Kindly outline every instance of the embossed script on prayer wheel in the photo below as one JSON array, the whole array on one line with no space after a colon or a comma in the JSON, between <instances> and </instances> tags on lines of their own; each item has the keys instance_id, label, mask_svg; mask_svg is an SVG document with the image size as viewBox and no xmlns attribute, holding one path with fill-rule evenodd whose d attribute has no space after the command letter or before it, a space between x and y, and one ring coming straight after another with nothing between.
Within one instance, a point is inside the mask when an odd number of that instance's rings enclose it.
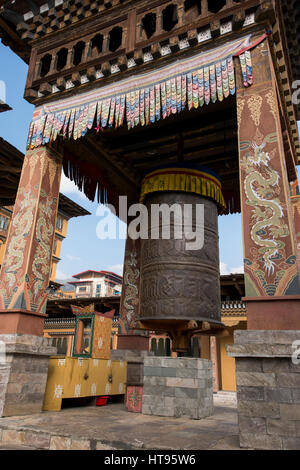
<instances>
[{"instance_id":1,"label":"embossed script on prayer wheel","mask_svg":"<svg viewBox=\"0 0 300 470\"><path fill-rule=\"evenodd\" d=\"M183 214L185 204L204 204L204 243L202 249L190 250L186 249L187 241L184 231L183 220L181 222L183 234L182 239L174 239L174 228L181 224L171 212L170 240L160 239L151 239L151 231L154 227L149 215L149 240L142 240L141 259L141 297L140 320L148 320L163 321L167 320L178 321L186 320L207 321L211 322L220 321L220 292L218 234L218 211L215 202L197 195L175 192L167 192L148 195L145 204L150 215L152 204L166 204L170 207L174 204L178 204L182 209ZM200 224L196 225L196 215L193 210L192 232L203 230ZM160 216L159 230L162 234L163 220Z\"/></svg>"},{"instance_id":2,"label":"embossed script on prayer wheel","mask_svg":"<svg viewBox=\"0 0 300 470\"><path fill-rule=\"evenodd\" d=\"M162 180L151 180L151 185L142 187L143 201L148 211L148 239L141 240L141 282L140 315L139 319L142 325L149 328L167 331L173 340L173 351L186 351L188 347L188 342L194 331L201 331L203 323L210 324L221 324L220 278L219 269L218 212L220 205L216 200L223 202L223 197L221 192L217 195L215 190L208 191L209 180L205 190L201 185L194 188L184 180L186 190L176 191L169 190L177 185L183 185L182 180L172 180L169 186ZM168 218L166 214L153 217L153 210L157 211L158 206L168 208ZM202 209L202 218L196 210L197 204ZM185 218L185 209L190 207L189 217ZM196 244L196 237L200 238L201 232L203 242ZM194 245L191 245L191 234L194 234ZM206 193L209 197L203 197L202 192ZM170 233L169 239L164 235ZM156 191L156 184L160 184Z\"/></svg>"}]
</instances>

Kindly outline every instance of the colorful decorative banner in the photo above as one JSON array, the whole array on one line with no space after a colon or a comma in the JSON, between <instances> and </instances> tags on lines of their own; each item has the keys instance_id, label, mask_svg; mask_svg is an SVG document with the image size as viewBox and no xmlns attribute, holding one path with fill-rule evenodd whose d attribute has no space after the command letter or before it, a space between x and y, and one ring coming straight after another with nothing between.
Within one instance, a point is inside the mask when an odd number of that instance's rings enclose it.
<instances>
[{"instance_id":1,"label":"colorful decorative banner","mask_svg":"<svg viewBox=\"0 0 300 470\"><path fill-rule=\"evenodd\" d=\"M186 109L196 108L223 100L236 92L233 56L239 56L242 69L244 87L253 84L251 57L249 49L251 34L216 48L201 53L188 58L181 59L161 68L142 74L132 76L118 82L83 93L77 93L70 97L36 108L30 128L28 140L28 148L34 148L56 140L57 136L61 136L65 139L77 139L83 136L96 125L97 131L106 127L120 127L126 122L129 130L138 125L146 125L180 112Z\"/></svg>"},{"instance_id":2,"label":"colorful decorative banner","mask_svg":"<svg viewBox=\"0 0 300 470\"><path fill-rule=\"evenodd\" d=\"M193 166L184 164L184 166L171 166L167 168L157 169L148 174L143 180L140 199L141 204L143 202L147 194L162 191L179 191L193 193L212 199L218 204L221 213L226 209L226 204L223 197L221 184L219 179L216 174L209 169L195 165Z\"/></svg>"}]
</instances>

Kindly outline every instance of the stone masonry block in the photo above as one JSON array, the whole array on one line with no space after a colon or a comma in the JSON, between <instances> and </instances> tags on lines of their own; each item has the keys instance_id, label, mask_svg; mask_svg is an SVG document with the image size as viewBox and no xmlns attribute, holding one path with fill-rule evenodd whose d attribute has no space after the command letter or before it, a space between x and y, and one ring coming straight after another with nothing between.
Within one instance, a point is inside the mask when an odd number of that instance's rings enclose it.
<instances>
[{"instance_id":1,"label":"stone masonry block","mask_svg":"<svg viewBox=\"0 0 300 470\"><path fill-rule=\"evenodd\" d=\"M285 450L299 450L300 448L300 438L290 437L286 437L288 438L283 437L282 440L282 449Z\"/></svg>"},{"instance_id":2,"label":"stone masonry block","mask_svg":"<svg viewBox=\"0 0 300 470\"><path fill-rule=\"evenodd\" d=\"M295 421L280 419L271 419L267 418L267 434L271 435L282 436L295 437L296 435L296 423Z\"/></svg>"},{"instance_id":3,"label":"stone masonry block","mask_svg":"<svg viewBox=\"0 0 300 470\"><path fill-rule=\"evenodd\" d=\"M269 402L284 403L293 403L295 400L293 396L293 391L292 389L284 388L264 388L264 397L265 401Z\"/></svg>"},{"instance_id":4,"label":"stone masonry block","mask_svg":"<svg viewBox=\"0 0 300 470\"><path fill-rule=\"evenodd\" d=\"M198 390L194 388L186 388L176 387L174 391L175 393L175 397L184 398L198 398Z\"/></svg>"},{"instance_id":5,"label":"stone masonry block","mask_svg":"<svg viewBox=\"0 0 300 470\"><path fill-rule=\"evenodd\" d=\"M237 389L237 396L238 400L245 401L245 400L254 401L264 401L265 399L264 387L257 387L239 386L238 384Z\"/></svg>"},{"instance_id":6,"label":"stone masonry block","mask_svg":"<svg viewBox=\"0 0 300 470\"><path fill-rule=\"evenodd\" d=\"M175 406L191 408L196 408L197 406L197 399L189 398L177 398L176 396L175 402Z\"/></svg>"},{"instance_id":7,"label":"stone masonry block","mask_svg":"<svg viewBox=\"0 0 300 470\"><path fill-rule=\"evenodd\" d=\"M39 432L34 432L26 431L25 434L25 440L24 442L26 445L41 449L49 449L50 443L50 435L48 434L43 433Z\"/></svg>"},{"instance_id":8,"label":"stone masonry block","mask_svg":"<svg viewBox=\"0 0 300 470\"><path fill-rule=\"evenodd\" d=\"M299 340L299 332L296 330L247 330L246 334L241 330L236 330L234 334L234 339L236 344L266 344L277 345L275 344L284 345L290 345L294 341Z\"/></svg>"},{"instance_id":9,"label":"stone masonry block","mask_svg":"<svg viewBox=\"0 0 300 470\"><path fill-rule=\"evenodd\" d=\"M266 418L255 418L243 416L239 416L239 428L241 433L259 433L266 434Z\"/></svg>"},{"instance_id":10,"label":"stone masonry block","mask_svg":"<svg viewBox=\"0 0 300 470\"><path fill-rule=\"evenodd\" d=\"M299 421L300 419L300 404L280 404L280 417L284 420L295 420Z\"/></svg>"},{"instance_id":11,"label":"stone masonry block","mask_svg":"<svg viewBox=\"0 0 300 470\"><path fill-rule=\"evenodd\" d=\"M207 360L203 361L196 358L161 358L157 361L154 357L145 359L144 372L144 384L142 408L142 413L147 414L161 416L186 416L192 419L199 419L211 415L213 408L212 371L211 362Z\"/></svg>"},{"instance_id":12,"label":"stone masonry block","mask_svg":"<svg viewBox=\"0 0 300 470\"><path fill-rule=\"evenodd\" d=\"M238 414L240 437L240 444L242 448L269 450L300 450L300 364L293 364L291 356L293 351L292 343L300 338L300 331L289 330L263 331L244 330L235 332L235 343L232 349L228 349L229 354L236 359L237 395Z\"/></svg>"},{"instance_id":13,"label":"stone masonry block","mask_svg":"<svg viewBox=\"0 0 300 470\"><path fill-rule=\"evenodd\" d=\"M161 363L161 367L174 367L174 362L175 364L176 358L171 358L167 357L168 358L162 358ZM175 359L175 361L173 360Z\"/></svg>"},{"instance_id":14,"label":"stone masonry block","mask_svg":"<svg viewBox=\"0 0 300 470\"><path fill-rule=\"evenodd\" d=\"M283 388L286 387L291 388L295 388L299 389L300 387L300 374L292 373L278 373L277 376L277 382L278 386Z\"/></svg>"},{"instance_id":15,"label":"stone masonry block","mask_svg":"<svg viewBox=\"0 0 300 470\"><path fill-rule=\"evenodd\" d=\"M157 366L162 366L162 362L165 358L157 356L153 357L149 356L146 356L144 359L144 367L155 367L153 366L159 367Z\"/></svg>"},{"instance_id":16,"label":"stone masonry block","mask_svg":"<svg viewBox=\"0 0 300 470\"><path fill-rule=\"evenodd\" d=\"M239 416L257 417L261 417L280 418L280 409L278 403L271 403L251 401L238 401L238 410Z\"/></svg>"},{"instance_id":17,"label":"stone masonry block","mask_svg":"<svg viewBox=\"0 0 300 470\"><path fill-rule=\"evenodd\" d=\"M164 405L169 408L174 407L176 403L176 397L165 397L164 400Z\"/></svg>"},{"instance_id":18,"label":"stone masonry block","mask_svg":"<svg viewBox=\"0 0 300 470\"><path fill-rule=\"evenodd\" d=\"M196 379L186 378L168 377L167 379L166 377L166 386L172 387L191 388L197 388L198 386L198 382L200 382Z\"/></svg>"},{"instance_id":19,"label":"stone masonry block","mask_svg":"<svg viewBox=\"0 0 300 470\"><path fill-rule=\"evenodd\" d=\"M240 433L240 446L243 448L266 450L282 450L282 441L280 437L276 436L270 436L266 434L256 433Z\"/></svg>"},{"instance_id":20,"label":"stone masonry block","mask_svg":"<svg viewBox=\"0 0 300 470\"><path fill-rule=\"evenodd\" d=\"M70 450L72 442L70 438L58 436L52 436L50 442L50 450Z\"/></svg>"},{"instance_id":21,"label":"stone masonry block","mask_svg":"<svg viewBox=\"0 0 300 470\"><path fill-rule=\"evenodd\" d=\"M291 358L275 358L277 359L271 358L265 358L259 361L262 363L262 368L263 372L276 372L274 373L281 372L288 372L290 369Z\"/></svg>"},{"instance_id":22,"label":"stone masonry block","mask_svg":"<svg viewBox=\"0 0 300 470\"><path fill-rule=\"evenodd\" d=\"M178 368L176 370L176 377L183 378L198 378L198 371L197 369ZM200 372L205 372L201 370Z\"/></svg>"},{"instance_id":23,"label":"stone masonry block","mask_svg":"<svg viewBox=\"0 0 300 470\"><path fill-rule=\"evenodd\" d=\"M274 373L247 372L238 372L236 373L236 377L237 385L239 386L256 387L265 386L270 387L274 387L276 384L276 378Z\"/></svg>"},{"instance_id":24,"label":"stone masonry block","mask_svg":"<svg viewBox=\"0 0 300 470\"><path fill-rule=\"evenodd\" d=\"M165 386L166 384L166 378L164 377L160 377L144 376L144 386L147 385L151 385L155 386L160 385L158 386L162 385Z\"/></svg>"},{"instance_id":25,"label":"stone masonry block","mask_svg":"<svg viewBox=\"0 0 300 470\"><path fill-rule=\"evenodd\" d=\"M20 445L24 445L25 443L25 432L21 431L6 429L4 429L2 433L2 443Z\"/></svg>"},{"instance_id":26,"label":"stone masonry block","mask_svg":"<svg viewBox=\"0 0 300 470\"><path fill-rule=\"evenodd\" d=\"M236 371L239 372L262 372L262 364L261 360L244 358L239 358L236 362Z\"/></svg>"},{"instance_id":27,"label":"stone masonry block","mask_svg":"<svg viewBox=\"0 0 300 470\"><path fill-rule=\"evenodd\" d=\"M291 389L292 395L292 402L296 404L300 404L300 389Z\"/></svg>"}]
</instances>

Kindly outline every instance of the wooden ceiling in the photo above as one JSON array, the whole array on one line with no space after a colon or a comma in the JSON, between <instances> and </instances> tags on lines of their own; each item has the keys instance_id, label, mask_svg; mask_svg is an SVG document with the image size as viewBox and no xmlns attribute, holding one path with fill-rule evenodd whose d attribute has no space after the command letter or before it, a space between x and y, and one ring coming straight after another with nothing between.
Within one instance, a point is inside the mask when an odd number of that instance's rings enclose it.
<instances>
[{"instance_id":1,"label":"wooden ceiling","mask_svg":"<svg viewBox=\"0 0 300 470\"><path fill-rule=\"evenodd\" d=\"M116 191L121 195L127 195L130 202L137 202L141 182L145 174L155 167L166 164L187 162L207 166L219 174L224 191L239 191L238 147L236 110L235 97L229 97L221 103L211 104L197 110L187 111L177 114L146 127L138 127L129 131L125 127L118 129L106 129L98 134L95 130L89 133L86 137L75 142L66 141L64 146L79 159L92 162L100 168L105 177Z\"/></svg>"}]
</instances>

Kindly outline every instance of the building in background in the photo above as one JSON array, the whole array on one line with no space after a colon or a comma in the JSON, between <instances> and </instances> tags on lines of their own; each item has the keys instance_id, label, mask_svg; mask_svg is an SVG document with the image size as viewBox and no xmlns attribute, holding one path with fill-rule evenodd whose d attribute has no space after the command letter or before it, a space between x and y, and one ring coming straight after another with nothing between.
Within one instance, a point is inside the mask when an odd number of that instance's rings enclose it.
<instances>
[{"instance_id":1,"label":"building in background","mask_svg":"<svg viewBox=\"0 0 300 470\"><path fill-rule=\"evenodd\" d=\"M200 357L204 359L211 359L213 363L213 372L214 390L236 391L235 371L235 359L229 357L226 352L226 345L233 343L235 329L246 329L247 325L246 307L242 299L245 294L244 274L229 274L221 277L221 287L222 311L221 318L225 328L217 336L195 335L191 340L189 354L194 357ZM120 295L105 296L103 292L100 296L94 295L88 296L88 292L93 292L92 287L97 285L101 278L105 283L108 274L116 276L118 275L104 271L87 271L74 276L79 281L74 281L75 291L70 290L70 282L61 288L48 300L47 307L48 317L45 322L44 335L52 340L52 344L57 347L57 354L63 354L70 355L72 350L75 328L75 317L72 312L71 305L83 307L94 303L97 310L102 311L104 307L108 309L115 309L115 315L113 322L111 345L111 349L117 349L118 341L119 323ZM166 334L162 334L152 331L149 336L149 349L155 356L171 356L171 340ZM86 287L86 291L80 291L79 287ZM80 294L75 298L75 292L78 290Z\"/></svg>"},{"instance_id":2,"label":"building in background","mask_svg":"<svg viewBox=\"0 0 300 470\"><path fill-rule=\"evenodd\" d=\"M115 273L108 271L100 271L88 270L75 275L72 277L78 280L74 281L70 281L69 284L75 286L75 298L86 297L109 297L114 295L119 296L122 290L122 277Z\"/></svg>"}]
</instances>

